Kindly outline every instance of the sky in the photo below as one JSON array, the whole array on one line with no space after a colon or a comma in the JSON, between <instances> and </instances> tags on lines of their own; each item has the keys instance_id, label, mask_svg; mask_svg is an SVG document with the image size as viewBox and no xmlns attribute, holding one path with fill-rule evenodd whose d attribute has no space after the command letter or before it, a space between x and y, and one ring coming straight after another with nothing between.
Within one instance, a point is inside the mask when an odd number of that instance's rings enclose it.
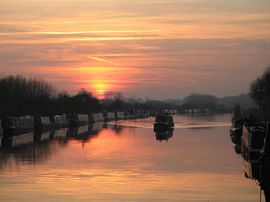
<instances>
[{"instance_id":1,"label":"sky","mask_svg":"<svg viewBox=\"0 0 270 202\"><path fill-rule=\"evenodd\" d=\"M98 97L102 98L106 92L120 92L129 97L153 98L157 99L182 98L192 93L202 93L215 95L220 97L248 92L250 83L259 76L270 63L270 0L139 0L133 1L119 0L1 0L0 5L0 75L20 74L27 77L36 77L45 79L54 85L60 91L65 90L72 94L83 88L92 92Z\"/></svg>"}]
</instances>

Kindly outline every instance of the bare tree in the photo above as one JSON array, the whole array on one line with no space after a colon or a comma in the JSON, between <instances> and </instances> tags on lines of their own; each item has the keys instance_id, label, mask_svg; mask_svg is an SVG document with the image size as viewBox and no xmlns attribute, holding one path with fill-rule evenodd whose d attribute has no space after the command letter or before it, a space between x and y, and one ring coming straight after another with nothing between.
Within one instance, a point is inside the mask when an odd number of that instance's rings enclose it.
<instances>
[{"instance_id":1,"label":"bare tree","mask_svg":"<svg viewBox=\"0 0 270 202\"><path fill-rule=\"evenodd\" d=\"M263 117L269 119L270 117L270 65L265 71L262 76L258 77L256 80L251 83L250 88L250 94L254 101L259 105L260 109L260 111Z\"/></svg>"}]
</instances>

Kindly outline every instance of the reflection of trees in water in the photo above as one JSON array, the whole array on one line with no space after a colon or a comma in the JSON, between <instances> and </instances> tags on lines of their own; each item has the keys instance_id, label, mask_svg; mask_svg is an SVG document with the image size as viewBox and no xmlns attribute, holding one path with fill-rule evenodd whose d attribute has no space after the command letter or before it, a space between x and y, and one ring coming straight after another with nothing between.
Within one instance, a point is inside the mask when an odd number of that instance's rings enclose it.
<instances>
[{"instance_id":1,"label":"reflection of trees in water","mask_svg":"<svg viewBox=\"0 0 270 202\"><path fill-rule=\"evenodd\" d=\"M34 132L22 134L14 136L7 136L3 138L2 145L0 149L0 170L7 168L11 168L17 167L21 164L37 164L41 162L45 161L53 157L58 147L66 147L69 141L74 139L80 141L84 143L90 141L90 139L97 137L104 125L103 123L96 124L75 128L66 129L62 128L61 129L44 132Z\"/></svg>"},{"instance_id":2,"label":"reflection of trees in water","mask_svg":"<svg viewBox=\"0 0 270 202\"><path fill-rule=\"evenodd\" d=\"M53 144L51 144L50 139L53 131L47 131L43 133L41 132L31 132L18 135L12 135L10 134L4 137L2 142L1 155L0 167L2 168L9 164L9 168L15 165L19 165L20 162L31 164L35 164L48 159L55 153L55 148Z\"/></svg>"},{"instance_id":3,"label":"reflection of trees in water","mask_svg":"<svg viewBox=\"0 0 270 202\"><path fill-rule=\"evenodd\" d=\"M106 124L105 123L104 128L108 128L114 131L116 133L114 134L120 135L122 132L124 128L123 126L116 124L110 123L112 124Z\"/></svg>"},{"instance_id":4,"label":"reflection of trees in water","mask_svg":"<svg viewBox=\"0 0 270 202\"><path fill-rule=\"evenodd\" d=\"M103 128L104 124L105 123L101 122L97 124L93 124L79 127L74 128L70 128L68 132L68 137L74 139L78 141L81 141L83 144L88 142L92 139L97 137Z\"/></svg>"},{"instance_id":5,"label":"reflection of trees in water","mask_svg":"<svg viewBox=\"0 0 270 202\"><path fill-rule=\"evenodd\" d=\"M55 154L54 145L52 144L48 141L43 141L45 142L41 142L28 145L23 145L16 147L11 147L7 145L7 148L4 144L4 148L1 149L0 154L0 169L2 169L5 167L9 167L11 168L15 166L17 167L21 162L29 164L34 164L50 159L50 158L54 152Z\"/></svg>"},{"instance_id":6,"label":"reflection of trees in water","mask_svg":"<svg viewBox=\"0 0 270 202\"><path fill-rule=\"evenodd\" d=\"M0 170L1 170L5 167L12 167L10 166L8 165L11 164L10 160L10 156L6 154L6 153L1 150L0 153Z\"/></svg>"},{"instance_id":7,"label":"reflection of trees in water","mask_svg":"<svg viewBox=\"0 0 270 202\"><path fill-rule=\"evenodd\" d=\"M122 133L123 127L123 126L116 125L112 128L116 134L119 135Z\"/></svg>"}]
</instances>

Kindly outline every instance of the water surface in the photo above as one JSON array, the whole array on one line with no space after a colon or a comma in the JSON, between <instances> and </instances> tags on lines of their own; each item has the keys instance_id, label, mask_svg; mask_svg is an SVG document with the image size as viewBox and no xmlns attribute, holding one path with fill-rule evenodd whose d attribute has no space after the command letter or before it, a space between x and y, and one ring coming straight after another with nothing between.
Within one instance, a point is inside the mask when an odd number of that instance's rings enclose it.
<instances>
[{"instance_id":1,"label":"water surface","mask_svg":"<svg viewBox=\"0 0 270 202\"><path fill-rule=\"evenodd\" d=\"M192 117L179 115L174 117L176 124L173 134L163 135L153 133L153 118L138 120L115 122L107 124L100 123L90 127L85 126L78 129L64 129L53 132L48 132L41 134L28 133L15 137L8 141L3 139L2 143L0 169L0 201L117 201L181 201L185 202L230 201L236 202L259 201L259 187L255 182L244 177L241 157L235 153L228 134L230 122L230 115Z\"/></svg>"}]
</instances>

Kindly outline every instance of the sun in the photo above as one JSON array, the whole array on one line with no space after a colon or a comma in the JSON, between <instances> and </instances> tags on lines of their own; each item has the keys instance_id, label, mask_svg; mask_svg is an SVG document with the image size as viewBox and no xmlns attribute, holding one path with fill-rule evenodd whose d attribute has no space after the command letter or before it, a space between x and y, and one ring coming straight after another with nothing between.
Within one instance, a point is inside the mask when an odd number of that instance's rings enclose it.
<instances>
[{"instance_id":1,"label":"sun","mask_svg":"<svg viewBox=\"0 0 270 202\"><path fill-rule=\"evenodd\" d=\"M105 97L106 91L107 93L109 88L108 84L104 83L106 82L98 81L93 81L91 84L91 88L93 89L94 93L98 99L104 99Z\"/></svg>"}]
</instances>

